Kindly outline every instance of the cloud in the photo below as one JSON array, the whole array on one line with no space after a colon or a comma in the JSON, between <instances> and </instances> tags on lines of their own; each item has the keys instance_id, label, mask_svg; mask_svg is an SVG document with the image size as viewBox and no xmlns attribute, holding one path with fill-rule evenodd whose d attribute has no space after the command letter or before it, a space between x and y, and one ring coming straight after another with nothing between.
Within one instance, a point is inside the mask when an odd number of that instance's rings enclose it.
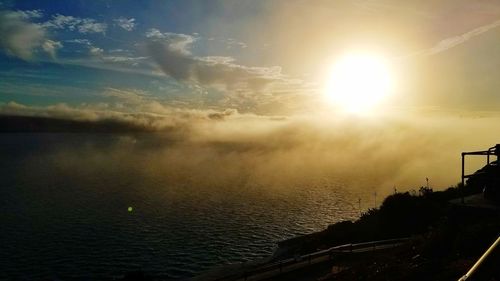
<instances>
[{"instance_id":1,"label":"cloud","mask_svg":"<svg viewBox=\"0 0 500 281\"><path fill-rule=\"evenodd\" d=\"M88 111L80 110L73 108L65 104L59 104L47 106L46 107L28 106L14 102L10 102L5 104L0 104L0 111L3 115L26 116L49 117L55 118L59 118L71 120L97 120L98 113Z\"/></svg>"},{"instance_id":2,"label":"cloud","mask_svg":"<svg viewBox=\"0 0 500 281\"><path fill-rule=\"evenodd\" d=\"M45 40L42 45L42 49L46 52L53 58L55 58L57 49L59 49L63 47L63 45L61 42L57 41L49 40Z\"/></svg>"},{"instance_id":3,"label":"cloud","mask_svg":"<svg viewBox=\"0 0 500 281\"><path fill-rule=\"evenodd\" d=\"M72 31L75 30L80 23L81 19L71 16L66 16L59 14L53 16L51 20L43 24L47 27L49 27L57 29L62 29L66 28Z\"/></svg>"},{"instance_id":4,"label":"cloud","mask_svg":"<svg viewBox=\"0 0 500 281\"><path fill-rule=\"evenodd\" d=\"M67 40L64 42L79 44L85 45L89 46L93 44L92 43L90 40L86 39L69 39L71 40Z\"/></svg>"},{"instance_id":5,"label":"cloud","mask_svg":"<svg viewBox=\"0 0 500 281\"><path fill-rule=\"evenodd\" d=\"M51 20L44 23L43 26L48 28L61 29L67 29L71 31L77 31L82 34L95 33L105 33L107 28L107 24L105 23L98 22L94 19L88 18L80 18L71 16L67 16L59 14L53 16Z\"/></svg>"},{"instance_id":6,"label":"cloud","mask_svg":"<svg viewBox=\"0 0 500 281\"><path fill-rule=\"evenodd\" d=\"M148 58L149 57L142 57L122 56L102 56L101 58L103 62L112 63L126 65L134 66L138 66L141 62L145 62Z\"/></svg>"},{"instance_id":7,"label":"cloud","mask_svg":"<svg viewBox=\"0 0 500 281\"><path fill-rule=\"evenodd\" d=\"M113 53L130 53L130 51L125 49L118 48L116 49L112 49L108 52Z\"/></svg>"},{"instance_id":8,"label":"cloud","mask_svg":"<svg viewBox=\"0 0 500 281\"><path fill-rule=\"evenodd\" d=\"M141 63L146 61L150 57L140 56L132 56L130 51L125 50L121 49L114 49L107 52L102 48L94 46L92 42L87 39L71 39L64 42L78 44L85 46L88 50L88 52L92 57L98 59L93 61L95 63L104 62L104 63L121 65L124 67L129 66L137 66ZM119 55L104 55L105 53L117 54ZM91 65L83 63L86 67ZM128 70L130 69L125 68L121 71Z\"/></svg>"},{"instance_id":9,"label":"cloud","mask_svg":"<svg viewBox=\"0 0 500 281\"><path fill-rule=\"evenodd\" d=\"M107 26L105 23L101 23L97 22L93 19L90 19L86 18L88 19L83 19L81 23L78 27L78 31L83 34L90 33L105 33Z\"/></svg>"},{"instance_id":10,"label":"cloud","mask_svg":"<svg viewBox=\"0 0 500 281\"><path fill-rule=\"evenodd\" d=\"M139 56L131 56L129 51L121 49L114 49L108 52L113 54L117 53L121 55L105 55L105 50L101 48L94 46L92 42L87 39L72 39L64 41L70 43L80 44L88 48L88 51L91 56L99 59L97 60L102 62L109 63L120 64L124 66L138 66L141 62L146 61L149 57Z\"/></svg>"},{"instance_id":11,"label":"cloud","mask_svg":"<svg viewBox=\"0 0 500 281\"><path fill-rule=\"evenodd\" d=\"M156 29L151 29L146 33L146 37L152 40L147 45L149 53L153 59L159 66L164 73L180 81L185 81L199 84L205 86L214 86L226 90L255 91L263 90L269 84L276 81L284 81L285 79L281 72L281 68L277 66L271 67L252 67L236 64L234 58L229 57L215 56L198 57L191 54L190 50L191 44L197 40L191 35L171 33L162 33Z\"/></svg>"},{"instance_id":12,"label":"cloud","mask_svg":"<svg viewBox=\"0 0 500 281\"><path fill-rule=\"evenodd\" d=\"M306 96L310 94L310 88L300 79L294 79L283 74L280 66L248 66L240 64L232 57L224 56L196 56L191 51L192 44L196 41L196 37L184 34L168 33L163 33L156 29L151 29L145 35L150 40L146 44L147 52L163 73L195 89L201 93L209 93L211 89L223 94L218 99L219 106L237 108L244 112L268 112L273 110L277 112L284 112L289 111L283 101L289 101L300 95Z\"/></svg>"},{"instance_id":13,"label":"cloud","mask_svg":"<svg viewBox=\"0 0 500 281\"><path fill-rule=\"evenodd\" d=\"M27 20L31 19L35 19L43 17L43 12L40 10L27 10L21 11L23 10L19 10L14 12L12 12L17 14L22 18Z\"/></svg>"},{"instance_id":14,"label":"cloud","mask_svg":"<svg viewBox=\"0 0 500 281\"><path fill-rule=\"evenodd\" d=\"M96 170L111 166L112 159L130 160L130 163L149 163L147 169L142 166L140 170L157 179L161 177L169 185L201 182L219 188L264 186L271 192L277 188L285 190L294 186L304 188L314 185L347 185L352 193L378 190L381 195L392 192L395 185L400 190L417 188L425 183L425 177L429 178L433 188L440 189L456 183L460 175L460 151L491 147L500 136L497 131L491 130L500 120L498 113L484 118L448 113L434 115L422 112L412 115L386 117L380 120L361 120L354 118L335 116L261 116L253 114L243 114L233 109L219 110L203 110L176 108L154 103L148 105L154 112L145 107L146 102L138 102L135 106L114 107L109 104L70 106L63 104L41 107L33 107L14 103L0 104L0 114L51 117L105 123L111 121L129 124L134 127L163 132L146 138L157 141L146 151L133 147L124 148L118 144L92 153L88 151L72 151L75 166L89 167L80 163L96 155L105 155ZM124 89L106 89L109 96L121 100L143 99L145 93ZM68 172L74 171L72 166L68 166ZM117 157L124 152L128 157ZM142 143L139 137L136 143Z\"/></svg>"},{"instance_id":15,"label":"cloud","mask_svg":"<svg viewBox=\"0 0 500 281\"><path fill-rule=\"evenodd\" d=\"M240 47L238 48L244 49L248 47L246 43L239 41L238 41L234 39L230 38L226 40L226 47L227 49L231 49L235 47Z\"/></svg>"},{"instance_id":16,"label":"cloud","mask_svg":"<svg viewBox=\"0 0 500 281\"><path fill-rule=\"evenodd\" d=\"M46 47L52 44L47 42L47 37L44 28L37 24L29 22L28 19L34 16L27 12L0 11L0 48L8 55L20 58L24 60L29 60L33 58L34 52L37 48L42 47L46 42ZM53 53L56 49L52 48L49 53Z\"/></svg>"},{"instance_id":17,"label":"cloud","mask_svg":"<svg viewBox=\"0 0 500 281\"><path fill-rule=\"evenodd\" d=\"M72 106L62 103L46 106L29 106L14 102L0 103L0 115L24 116L35 117L45 117L76 121L90 121L95 122L112 120L118 122L129 123L133 126L143 127L149 131L159 131L176 126L181 130L186 129L192 121L195 123L205 120L222 120L226 116L236 115L237 111L233 109L229 109L221 111L209 109L205 110L189 109L185 109L164 105L152 99L146 92L135 89L124 89L108 88L103 91L102 95L109 98L115 99L116 103L106 103L84 104L77 106Z\"/></svg>"},{"instance_id":18,"label":"cloud","mask_svg":"<svg viewBox=\"0 0 500 281\"><path fill-rule=\"evenodd\" d=\"M137 24L134 22L136 21L135 18L131 18L129 19L122 17L121 17L117 19L114 19L115 24L127 31L133 31L135 28Z\"/></svg>"},{"instance_id":19,"label":"cloud","mask_svg":"<svg viewBox=\"0 0 500 281\"><path fill-rule=\"evenodd\" d=\"M142 103L147 101L146 97L148 97L148 95L145 91L137 89L124 89L110 88L106 88L102 94L105 97L113 98L130 104L137 104Z\"/></svg>"},{"instance_id":20,"label":"cloud","mask_svg":"<svg viewBox=\"0 0 500 281\"><path fill-rule=\"evenodd\" d=\"M236 110L232 109L227 109L221 112L217 112L211 113L208 114L208 118L214 120L223 120L227 117L238 113Z\"/></svg>"},{"instance_id":21,"label":"cloud","mask_svg":"<svg viewBox=\"0 0 500 281\"><path fill-rule=\"evenodd\" d=\"M416 53L410 56L428 56L437 54L462 44L473 38L489 31L500 26L500 19L489 24L485 25L479 27L462 34L444 39L439 42L434 46L430 48Z\"/></svg>"},{"instance_id":22,"label":"cloud","mask_svg":"<svg viewBox=\"0 0 500 281\"><path fill-rule=\"evenodd\" d=\"M104 51L103 49L98 47L92 46L89 47L89 52L92 56L101 57L103 55Z\"/></svg>"},{"instance_id":23,"label":"cloud","mask_svg":"<svg viewBox=\"0 0 500 281\"><path fill-rule=\"evenodd\" d=\"M159 30L155 28L150 28L145 34L146 37L156 41L154 42L160 42L162 41L166 43L171 50L186 54L190 54L189 48L197 39L196 37L189 35L178 33L165 32L163 33Z\"/></svg>"},{"instance_id":24,"label":"cloud","mask_svg":"<svg viewBox=\"0 0 500 281\"><path fill-rule=\"evenodd\" d=\"M88 51L91 57L95 58L94 63L98 63L103 62L107 64L111 64L120 65L123 67L122 71L129 70L132 65L134 67L148 60L149 57L141 56L131 56L128 52L124 51L116 52L116 50L108 53L123 53L120 55L105 55L105 50L101 48L94 46L91 42L87 40L88 41L84 41L78 42L88 47Z\"/></svg>"}]
</instances>

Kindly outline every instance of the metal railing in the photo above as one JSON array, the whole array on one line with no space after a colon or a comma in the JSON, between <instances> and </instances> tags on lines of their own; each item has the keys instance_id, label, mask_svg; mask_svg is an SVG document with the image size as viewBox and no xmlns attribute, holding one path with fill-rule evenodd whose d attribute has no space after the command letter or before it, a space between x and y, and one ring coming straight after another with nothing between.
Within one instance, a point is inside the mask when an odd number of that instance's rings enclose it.
<instances>
[{"instance_id":1,"label":"metal railing","mask_svg":"<svg viewBox=\"0 0 500 281\"><path fill-rule=\"evenodd\" d=\"M379 249L391 248L387 246L395 247L409 241L411 238L406 237L404 238L391 239L351 244L346 244L333 247L304 255L279 261L261 266L256 268L247 270L243 272L233 274L214 279L213 281L233 280L237 280L241 279L246 280L253 276L275 272L276 275L296 269L286 270L293 265L303 264L305 266L329 260L336 254L343 253L350 253L371 251Z\"/></svg>"},{"instance_id":2,"label":"metal railing","mask_svg":"<svg viewBox=\"0 0 500 281\"><path fill-rule=\"evenodd\" d=\"M500 243L500 235L496 240L486 251L477 261L470 269L466 274L461 277L458 281L464 281L473 276L478 269L481 265L490 255Z\"/></svg>"}]
</instances>

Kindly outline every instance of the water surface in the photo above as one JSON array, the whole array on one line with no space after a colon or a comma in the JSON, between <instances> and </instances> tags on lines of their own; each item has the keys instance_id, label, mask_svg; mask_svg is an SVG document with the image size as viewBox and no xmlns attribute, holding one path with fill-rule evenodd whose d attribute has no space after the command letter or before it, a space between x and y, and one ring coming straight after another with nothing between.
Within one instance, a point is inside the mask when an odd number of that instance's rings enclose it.
<instances>
[{"instance_id":1,"label":"water surface","mask_svg":"<svg viewBox=\"0 0 500 281\"><path fill-rule=\"evenodd\" d=\"M285 186L266 186L253 179L255 173L245 171L245 167L232 170L232 164L212 162L209 157L186 160L202 153L198 148L175 151L179 145L153 135L125 136L105 134L2 134L0 138L0 173L1 177L0 200L0 222L2 226L0 250L0 279L27 279L56 278L62 280L103 280L118 277L129 271L140 270L154 276L166 278L182 278L189 277L218 265L245 262L268 256L273 253L277 241L322 229L334 222L358 216L357 198L368 194L350 191L341 180L321 179L310 184L298 183ZM225 148L224 153L232 154L235 148Z\"/></svg>"}]
</instances>

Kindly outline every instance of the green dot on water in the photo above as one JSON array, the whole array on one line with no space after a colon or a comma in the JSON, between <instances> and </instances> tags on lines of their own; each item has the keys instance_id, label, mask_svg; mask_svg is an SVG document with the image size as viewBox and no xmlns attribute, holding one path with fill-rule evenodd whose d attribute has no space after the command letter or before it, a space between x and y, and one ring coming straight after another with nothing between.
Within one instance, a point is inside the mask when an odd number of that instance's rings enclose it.
<instances>
[{"instance_id":1,"label":"green dot on water","mask_svg":"<svg viewBox=\"0 0 500 281\"><path fill-rule=\"evenodd\" d=\"M133 207L129 206L128 208L128 212L132 212L133 211Z\"/></svg>"}]
</instances>

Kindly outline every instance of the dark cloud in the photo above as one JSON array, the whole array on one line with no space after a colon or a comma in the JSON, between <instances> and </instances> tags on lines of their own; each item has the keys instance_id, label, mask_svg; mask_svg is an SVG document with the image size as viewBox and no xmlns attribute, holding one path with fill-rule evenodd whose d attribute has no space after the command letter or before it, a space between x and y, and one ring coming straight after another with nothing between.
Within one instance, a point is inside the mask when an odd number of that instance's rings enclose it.
<instances>
[{"instance_id":1,"label":"dark cloud","mask_svg":"<svg viewBox=\"0 0 500 281\"><path fill-rule=\"evenodd\" d=\"M146 131L160 131L174 127L188 128L194 124L208 120L224 120L228 117L249 116L254 115L240 115L236 109L214 110L208 110L184 109L165 106L156 101L147 99L150 98L146 93L138 90L123 90L108 88L103 93L104 96L120 101L115 104L102 103L98 104L86 104L79 106L70 106L62 103L48 106L28 106L14 102L10 102L5 104L0 103L0 115L49 118L82 122L108 122L110 121L121 124L128 124L129 127L141 128ZM124 103L128 107L122 107Z\"/></svg>"},{"instance_id":2,"label":"dark cloud","mask_svg":"<svg viewBox=\"0 0 500 281\"><path fill-rule=\"evenodd\" d=\"M154 41L150 43L149 42L148 47L149 53L159 66L165 74L175 79L180 80L188 80L193 78L193 69L196 63L194 59L187 55L177 50L171 50L165 43Z\"/></svg>"},{"instance_id":3,"label":"dark cloud","mask_svg":"<svg viewBox=\"0 0 500 281\"><path fill-rule=\"evenodd\" d=\"M47 117L17 116L13 115L0 115L0 133L27 132L33 133L48 132L53 133L57 132L66 133L120 133L143 132L151 132L152 128L148 126L141 126L135 123L125 122L121 120L108 119L92 121L62 119Z\"/></svg>"},{"instance_id":4,"label":"dark cloud","mask_svg":"<svg viewBox=\"0 0 500 281\"><path fill-rule=\"evenodd\" d=\"M195 83L206 86L218 87L223 90L259 92L263 91L269 84L286 81L285 76L281 72L281 67L251 67L238 64L230 57L220 57L216 56L198 57L191 54L190 49L191 44L196 41L196 37L184 34L166 33L162 33L156 29L151 29L145 35L151 40L147 45L149 54L165 74L177 80L187 82Z\"/></svg>"},{"instance_id":5,"label":"dark cloud","mask_svg":"<svg viewBox=\"0 0 500 281\"><path fill-rule=\"evenodd\" d=\"M208 114L208 118L212 119L213 120L223 120L228 116L230 116L237 113L237 111L235 110L226 110L222 112L218 112L210 113Z\"/></svg>"}]
</instances>

